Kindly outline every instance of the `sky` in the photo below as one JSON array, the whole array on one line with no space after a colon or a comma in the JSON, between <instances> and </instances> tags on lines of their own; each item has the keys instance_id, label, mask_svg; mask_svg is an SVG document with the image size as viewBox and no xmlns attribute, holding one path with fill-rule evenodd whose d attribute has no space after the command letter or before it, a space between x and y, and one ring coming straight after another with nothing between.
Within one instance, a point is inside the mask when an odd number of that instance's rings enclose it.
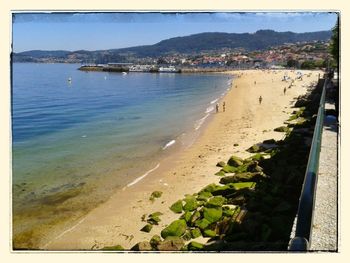
<instances>
[{"instance_id":1,"label":"sky","mask_svg":"<svg viewBox=\"0 0 350 263\"><path fill-rule=\"evenodd\" d=\"M113 13L59 13L13 13L12 36L13 52L19 52L33 50L101 50L154 44L162 40L174 37L206 32L253 33L261 29L269 29L281 32L290 31L298 33L305 32L312 32L332 29L337 19L337 13L321 12L268 12L248 13L226 12L196 13Z\"/></svg>"}]
</instances>

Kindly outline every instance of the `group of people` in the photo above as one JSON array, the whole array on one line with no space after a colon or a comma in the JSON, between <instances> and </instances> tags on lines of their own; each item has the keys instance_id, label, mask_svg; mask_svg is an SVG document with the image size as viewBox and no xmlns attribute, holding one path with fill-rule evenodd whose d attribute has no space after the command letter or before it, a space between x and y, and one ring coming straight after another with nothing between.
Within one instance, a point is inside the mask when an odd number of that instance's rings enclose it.
<instances>
[{"instance_id":1,"label":"group of people","mask_svg":"<svg viewBox=\"0 0 350 263\"><path fill-rule=\"evenodd\" d=\"M219 105L220 107L219 103L216 103L216 113L220 112L219 111ZM223 112L225 112L226 108L225 100L222 105L223 108Z\"/></svg>"}]
</instances>

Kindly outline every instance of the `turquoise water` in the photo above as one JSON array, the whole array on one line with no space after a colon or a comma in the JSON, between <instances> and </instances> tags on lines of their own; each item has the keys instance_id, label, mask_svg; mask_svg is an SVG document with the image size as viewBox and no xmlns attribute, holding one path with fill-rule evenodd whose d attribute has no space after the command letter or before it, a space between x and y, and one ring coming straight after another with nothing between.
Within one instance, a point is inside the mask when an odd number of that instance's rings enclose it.
<instances>
[{"instance_id":1,"label":"turquoise water","mask_svg":"<svg viewBox=\"0 0 350 263\"><path fill-rule=\"evenodd\" d=\"M178 74L164 73L160 74L138 73L125 74L97 72L84 72L77 70L80 65L68 64L47 64L15 63L12 69L12 140L13 172L12 176L13 188L13 229L16 246L34 246L39 238L37 233L51 227L62 221L77 218L108 198L116 190L134 183L143 183L135 180L156 167L161 162L162 158L183 147L200 131L200 127L214 111L215 101L226 93L231 80L227 75L213 74ZM37 224L41 224L39 232Z\"/></svg>"}]
</instances>

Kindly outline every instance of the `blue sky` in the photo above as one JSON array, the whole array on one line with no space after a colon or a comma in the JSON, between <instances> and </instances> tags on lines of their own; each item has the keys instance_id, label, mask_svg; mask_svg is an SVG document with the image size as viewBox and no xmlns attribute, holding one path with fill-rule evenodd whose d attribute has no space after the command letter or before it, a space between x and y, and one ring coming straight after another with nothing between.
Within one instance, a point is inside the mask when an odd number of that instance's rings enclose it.
<instances>
[{"instance_id":1,"label":"blue sky","mask_svg":"<svg viewBox=\"0 0 350 263\"><path fill-rule=\"evenodd\" d=\"M15 13L13 21L13 48L14 52L39 49L44 50L96 50L129 47L133 46L154 44L162 40L178 36L184 36L204 32L253 33L260 29L271 29L277 31L310 32L324 30L329 30L335 25L337 17L336 13L305 12L287 13L276 12L272 13L242 13L217 12L213 13Z\"/></svg>"}]
</instances>

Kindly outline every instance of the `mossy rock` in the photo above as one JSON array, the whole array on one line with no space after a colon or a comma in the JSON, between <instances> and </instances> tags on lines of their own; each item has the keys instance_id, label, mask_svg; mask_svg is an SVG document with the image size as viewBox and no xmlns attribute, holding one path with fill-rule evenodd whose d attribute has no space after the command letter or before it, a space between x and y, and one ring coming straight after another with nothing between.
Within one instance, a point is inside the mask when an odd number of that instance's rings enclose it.
<instances>
[{"instance_id":1,"label":"mossy rock","mask_svg":"<svg viewBox=\"0 0 350 263\"><path fill-rule=\"evenodd\" d=\"M256 184L255 182L243 182L239 183L237 183L231 184L236 188L234 189L239 190L245 188L254 188Z\"/></svg>"},{"instance_id":2,"label":"mossy rock","mask_svg":"<svg viewBox=\"0 0 350 263\"><path fill-rule=\"evenodd\" d=\"M190 222L192 215L193 214L189 211L186 211L181 217L181 219L184 219L188 224Z\"/></svg>"},{"instance_id":3,"label":"mossy rock","mask_svg":"<svg viewBox=\"0 0 350 263\"><path fill-rule=\"evenodd\" d=\"M234 214L235 210L227 206L224 206L222 210L222 215L228 217L232 217Z\"/></svg>"},{"instance_id":4,"label":"mossy rock","mask_svg":"<svg viewBox=\"0 0 350 263\"><path fill-rule=\"evenodd\" d=\"M276 144L276 140L274 139L266 139L268 140L264 140L263 143L266 144Z\"/></svg>"},{"instance_id":5,"label":"mossy rock","mask_svg":"<svg viewBox=\"0 0 350 263\"><path fill-rule=\"evenodd\" d=\"M199 193L200 196L203 192L208 192L210 193L216 189L218 185L214 184L210 184L208 185L202 189Z\"/></svg>"},{"instance_id":6,"label":"mossy rock","mask_svg":"<svg viewBox=\"0 0 350 263\"><path fill-rule=\"evenodd\" d=\"M190 221L190 225L193 225L197 220L201 218L201 213L199 211L195 211L192 215Z\"/></svg>"},{"instance_id":7,"label":"mossy rock","mask_svg":"<svg viewBox=\"0 0 350 263\"><path fill-rule=\"evenodd\" d=\"M175 236L179 237L185 233L187 226L186 221L182 219L180 219L172 222L171 224L161 231L161 236L164 238L166 238L170 236Z\"/></svg>"},{"instance_id":8,"label":"mossy rock","mask_svg":"<svg viewBox=\"0 0 350 263\"><path fill-rule=\"evenodd\" d=\"M226 173L222 170L218 171L220 172L215 173L215 175L220 176L225 176Z\"/></svg>"},{"instance_id":9,"label":"mossy rock","mask_svg":"<svg viewBox=\"0 0 350 263\"><path fill-rule=\"evenodd\" d=\"M169 236L164 240L160 242L157 246L157 249L160 251L179 251L184 247L185 243L183 239L179 237L171 236Z\"/></svg>"},{"instance_id":10,"label":"mossy rock","mask_svg":"<svg viewBox=\"0 0 350 263\"><path fill-rule=\"evenodd\" d=\"M201 236L202 235L200 229L199 228L195 228L190 230L192 238L196 238Z\"/></svg>"},{"instance_id":11,"label":"mossy rock","mask_svg":"<svg viewBox=\"0 0 350 263\"><path fill-rule=\"evenodd\" d=\"M208 192L200 192L197 197L197 200L200 201L206 201L211 197L213 196L212 193Z\"/></svg>"},{"instance_id":12,"label":"mossy rock","mask_svg":"<svg viewBox=\"0 0 350 263\"><path fill-rule=\"evenodd\" d=\"M184 241L188 241L193 238L192 237L190 230L186 230L186 232L182 235L182 239L186 240Z\"/></svg>"},{"instance_id":13,"label":"mossy rock","mask_svg":"<svg viewBox=\"0 0 350 263\"><path fill-rule=\"evenodd\" d=\"M216 166L219 167L223 167L227 164L223 161L219 161L221 162L218 162Z\"/></svg>"},{"instance_id":14,"label":"mossy rock","mask_svg":"<svg viewBox=\"0 0 350 263\"><path fill-rule=\"evenodd\" d=\"M213 230L209 229L205 229L203 232L203 237L214 237L216 236L216 232Z\"/></svg>"},{"instance_id":15,"label":"mossy rock","mask_svg":"<svg viewBox=\"0 0 350 263\"><path fill-rule=\"evenodd\" d=\"M217 195L225 196L233 194L237 191L236 190L233 186L229 185L223 185L225 186L220 186L214 191L211 193L215 196L219 196Z\"/></svg>"},{"instance_id":16,"label":"mossy rock","mask_svg":"<svg viewBox=\"0 0 350 263\"><path fill-rule=\"evenodd\" d=\"M232 176L227 176L220 179L220 183L226 185L231 183L246 182L256 182L266 177L262 173L254 172L255 173L249 172L244 172L246 173L242 173L236 174Z\"/></svg>"},{"instance_id":17,"label":"mossy rock","mask_svg":"<svg viewBox=\"0 0 350 263\"><path fill-rule=\"evenodd\" d=\"M243 163L243 159L235 156L231 156L227 163L229 165L235 167L241 166Z\"/></svg>"},{"instance_id":18,"label":"mossy rock","mask_svg":"<svg viewBox=\"0 0 350 263\"><path fill-rule=\"evenodd\" d=\"M218 195L220 196L215 196L209 199L205 205L205 206L210 208L211 207L220 207L228 200L222 196Z\"/></svg>"},{"instance_id":19,"label":"mossy rock","mask_svg":"<svg viewBox=\"0 0 350 263\"><path fill-rule=\"evenodd\" d=\"M140 231L149 233L152 229L153 227L153 225L151 224L146 224Z\"/></svg>"},{"instance_id":20,"label":"mossy rock","mask_svg":"<svg viewBox=\"0 0 350 263\"><path fill-rule=\"evenodd\" d=\"M223 167L220 171L223 171L225 173L233 173L237 171L237 168L229 165L227 165Z\"/></svg>"},{"instance_id":21,"label":"mossy rock","mask_svg":"<svg viewBox=\"0 0 350 263\"><path fill-rule=\"evenodd\" d=\"M208 220L211 224L212 223L219 221L222 217L223 212L221 207L218 207L214 208L204 208L203 211L203 215L204 219Z\"/></svg>"},{"instance_id":22,"label":"mossy rock","mask_svg":"<svg viewBox=\"0 0 350 263\"><path fill-rule=\"evenodd\" d=\"M198 205L197 201L195 197L192 196L190 197L185 198L185 204L183 206L183 210L186 211L194 211L198 206Z\"/></svg>"},{"instance_id":23,"label":"mossy rock","mask_svg":"<svg viewBox=\"0 0 350 263\"><path fill-rule=\"evenodd\" d=\"M126 250L120 245L117 245L113 246L108 246L101 249L101 250L106 251L121 251Z\"/></svg>"},{"instance_id":24,"label":"mossy rock","mask_svg":"<svg viewBox=\"0 0 350 263\"><path fill-rule=\"evenodd\" d=\"M254 145L247 149L246 151L250 152L251 153L255 153L262 152L266 150L263 146L260 146L256 144L254 144Z\"/></svg>"},{"instance_id":25,"label":"mossy rock","mask_svg":"<svg viewBox=\"0 0 350 263\"><path fill-rule=\"evenodd\" d=\"M202 230L206 229L210 224L210 223L207 219L203 218L204 219L200 219L195 222L195 226L201 229Z\"/></svg>"},{"instance_id":26,"label":"mossy rock","mask_svg":"<svg viewBox=\"0 0 350 263\"><path fill-rule=\"evenodd\" d=\"M281 126L276 128L275 127L274 131L279 132L289 132L289 128L285 126Z\"/></svg>"},{"instance_id":27,"label":"mossy rock","mask_svg":"<svg viewBox=\"0 0 350 263\"><path fill-rule=\"evenodd\" d=\"M134 245L131 249L133 251L149 251L153 250L152 246L151 246L150 242L146 241L141 241L143 242L140 242Z\"/></svg>"},{"instance_id":28,"label":"mossy rock","mask_svg":"<svg viewBox=\"0 0 350 263\"><path fill-rule=\"evenodd\" d=\"M152 201L153 201L157 198L160 198L162 196L163 192L159 191L156 191L152 192L152 193L149 199Z\"/></svg>"},{"instance_id":29,"label":"mossy rock","mask_svg":"<svg viewBox=\"0 0 350 263\"><path fill-rule=\"evenodd\" d=\"M170 210L174 212L175 213L182 213L183 209L182 200L178 200L178 201L171 205Z\"/></svg>"},{"instance_id":30,"label":"mossy rock","mask_svg":"<svg viewBox=\"0 0 350 263\"><path fill-rule=\"evenodd\" d=\"M153 248L156 248L159 243L161 242L161 237L159 235L155 235L151 238L150 243Z\"/></svg>"},{"instance_id":31,"label":"mossy rock","mask_svg":"<svg viewBox=\"0 0 350 263\"><path fill-rule=\"evenodd\" d=\"M204 245L195 241L190 242L187 246L188 250L193 251L199 251L203 249L204 247Z\"/></svg>"}]
</instances>

